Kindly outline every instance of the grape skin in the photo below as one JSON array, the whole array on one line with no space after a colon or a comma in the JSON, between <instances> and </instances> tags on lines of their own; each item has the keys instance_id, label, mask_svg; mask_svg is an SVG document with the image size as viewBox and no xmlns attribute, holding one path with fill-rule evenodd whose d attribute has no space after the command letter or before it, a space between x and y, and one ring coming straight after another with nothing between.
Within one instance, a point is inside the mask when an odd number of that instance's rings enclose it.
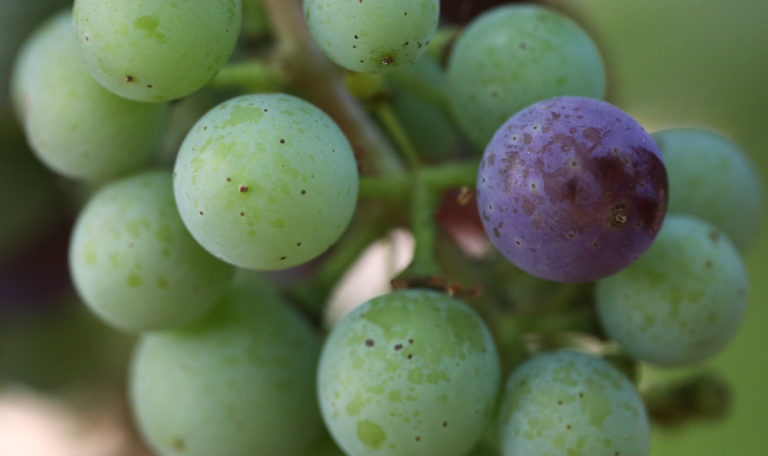
<instances>
[{"instance_id":1,"label":"grape skin","mask_svg":"<svg viewBox=\"0 0 768 456\"><path fill-rule=\"evenodd\" d=\"M305 0L304 5L305 16L311 33L317 43L334 62L352 71L372 73L410 65L425 51L436 30L439 18L439 0L367 0L363 2L355 2L343 0Z\"/></svg>"},{"instance_id":2,"label":"grape skin","mask_svg":"<svg viewBox=\"0 0 768 456\"><path fill-rule=\"evenodd\" d=\"M131 1L117 0L75 0L74 17L77 41L88 72L101 84L114 93L132 100L146 102L166 101L183 97L200 89L226 64L235 47L241 23L241 0L196 0L181 2L174 0Z\"/></svg>"},{"instance_id":3,"label":"grape skin","mask_svg":"<svg viewBox=\"0 0 768 456\"><path fill-rule=\"evenodd\" d=\"M641 399L631 382L608 363L591 355L565 350L535 356L517 368L508 379L500 412L500 431L503 456L533 456L556 455L583 456L645 456L649 455L650 435L648 419Z\"/></svg>"},{"instance_id":4,"label":"grape skin","mask_svg":"<svg viewBox=\"0 0 768 456\"><path fill-rule=\"evenodd\" d=\"M458 126L478 148L484 148L498 127L512 115L532 103L555 96L566 95L602 98L605 90L605 71L599 51L588 35L570 19L543 7L531 5L506 5L490 10L474 20L459 38L450 56L448 67L449 101Z\"/></svg>"},{"instance_id":5,"label":"grape skin","mask_svg":"<svg viewBox=\"0 0 768 456\"><path fill-rule=\"evenodd\" d=\"M677 366L698 363L717 353L732 339L742 320L746 309L748 282L746 271L737 250L722 232L703 221L685 215L669 215L666 220L655 242L639 261L615 275L598 282L596 289L597 313L607 334L619 343L625 351L635 358L667 366Z\"/></svg>"},{"instance_id":6,"label":"grape skin","mask_svg":"<svg viewBox=\"0 0 768 456\"><path fill-rule=\"evenodd\" d=\"M107 179L131 171L145 162L160 143L166 116L166 106L137 103L123 99L107 91L94 81L83 68L75 43L70 14L60 14L37 31L41 35L29 38L31 45L25 49L35 53L22 57L23 67L18 75L27 79L18 85L26 101L25 127L30 146L44 164L59 174L75 179L98 180Z\"/></svg>"},{"instance_id":7,"label":"grape skin","mask_svg":"<svg viewBox=\"0 0 768 456\"><path fill-rule=\"evenodd\" d=\"M760 222L764 201L760 180L753 165L739 147L724 136L708 130L688 128L676 128L656 132L652 135L664 159L669 178L670 191L669 212L691 215L706 221L723 230L731 241L743 251L759 233L761 228Z\"/></svg>"},{"instance_id":8,"label":"grape skin","mask_svg":"<svg viewBox=\"0 0 768 456\"><path fill-rule=\"evenodd\" d=\"M50 51L57 49L49 45L57 38L49 38L49 35L56 35L59 29L64 27L71 22L71 10L65 10L48 18L35 28L28 38L23 43L13 63L11 75L11 99L15 115L22 125L26 116L27 106L30 89L30 83L39 73L38 67L40 63L50 59Z\"/></svg>"},{"instance_id":9,"label":"grape skin","mask_svg":"<svg viewBox=\"0 0 768 456\"><path fill-rule=\"evenodd\" d=\"M175 190L176 200L184 223L200 244L216 256L239 267L267 270L282 269L301 264L319 255L341 236L355 209L358 186L357 165L349 143L331 118L312 105L298 98L282 94L243 95L218 105L199 120L183 143L175 165Z\"/></svg>"},{"instance_id":10,"label":"grape skin","mask_svg":"<svg viewBox=\"0 0 768 456\"><path fill-rule=\"evenodd\" d=\"M70 249L70 269L76 286L85 303L106 322L117 328L131 332L165 329L190 323L209 310L233 278L233 268L211 256L196 243L186 230L178 214L173 197L171 173L163 171L149 171L114 182L101 189L93 196L79 216L73 232Z\"/></svg>"},{"instance_id":11,"label":"grape skin","mask_svg":"<svg viewBox=\"0 0 768 456\"><path fill-rule=\"evenodd\" d=\"M322 413L328 429L341 448L348 454L359 455L397 456L407 454L458 456L466 454L482 434L494 408L500 380L500 370L497 352L490 334L481 319L462 302L443 294L421 290L395 291L367 302L355 309L334 327L323 349L318 374L318 386Z\"/></svg>"},{"instance_id":12,"label":"grape skin","mask_svg":"<svg viewBox=\"0 0 768 456\"><path fill-rule=\"evenodd\" d=\"M199 456L225 455L230 456L276 455L285 456L301 456L319 433L321 425L313 379L320 347L319 341L308 324L278 298L254 287L235 287L224 296L212 314L196 325L179 330L146 334L140 339L132 365L130 381L130 399L138 426L144 438L160 456L176 455Z\"/></svg>"},{"instance_id":13,"label":"grape skin","mask_svg":"<svg viewBox=\"0 0 768 456\"><path fill-rule=\"evenodd\" d=\"M658 232L666 209L667 179L663 163L652 139L636 121L616 107L598 100L575 97L560 97L535 103L513 116L502 126L489 144L480 166L477 183L477 199L482 221L488 235L496 246L511 262L532 275L559 282L588 282L613 274L632 263L648 248Z\"/></svg>"}]
</instances>

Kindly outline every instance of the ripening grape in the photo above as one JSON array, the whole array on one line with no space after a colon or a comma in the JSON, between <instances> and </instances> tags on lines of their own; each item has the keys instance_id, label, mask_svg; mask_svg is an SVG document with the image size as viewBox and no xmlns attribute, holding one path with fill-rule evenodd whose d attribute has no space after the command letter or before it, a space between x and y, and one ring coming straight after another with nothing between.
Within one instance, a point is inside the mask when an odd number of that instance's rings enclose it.
<instances>
[{"instance_id":1,"label":"ripening grape","mask_svg":"<svg viewBox=\"0 0 768 456\"><path fill-rule=\"evenodd\" d=\"M195 0L180 2L176 0L131 1L121 0L76 0L74 4L74 18L77 41L88 72L102 85L116 94L133 100L147 102L165 101L183 97L200 89L225 65L234 49L241 24L241 0Z\"/></svg>"},{"instance_id":2,"label":"ripening grape","mask_svg":"<svg viewBox=\"0 0 768 456\"><path fill-rule=\"evenodd\" d=\"M518 367L508 379L499 417L502 456L542 456L546 455L601 456L645 456L649 455L650 439L649 422L641 399L633 385L626 377L605 361L587 354L566 350L538 355Z\"/></svg>"},{"instance_id":3,"label":"ripening grape","mask_svg":"<svg viewBox=\"0 0 768 456\"><path fill-rule=\"evenodd\" d=\"M664 222L661 232L649 250L633 265L613 276L598 282L596 289L596 299L599 318L607 334L619 343L625 351L635 358L659 364L673 366L697 363L720 351L733 337L743 318L747 303L748 280L745 268L736 249L721 231L705 222L688 216L670 215Z\"/></svg>"},{"instance_id":4,"label":"ripening grape","mask_svg":"<svg viewBox=\"0 0 768 456\"><path fill-rule=\"evenodd\" d=\"M151 171L126 178L103 187L90 200L80 215L74 229L70 249L70 269L76 286L85 303L104 320L115 327L132 332L164 329L192 322L210 308L229 284L233 276L233 268L213 257L196 243L186 230L176 210L170 172Z\"/></svg>"},{"instance_id":5,"label":"ripening grape","mask_svg":"<svg viewBox=\"0 0 768 456\"><path fill-rule=\"evenodd\" d=\"M338 239L348 224L355 209L358 184L356 161L348 141L333 120L317 108L299 98L282 94L262 94L237 97L217 106L200 119L185 139L175 165L175 193L182 219L196 240L216 256L241 267L267 270L282 269L301 264L319 255Z\"/></svg>"},{"instance_id":6,"label":"ripening grape","mask_svg":"<svg viewBox=\"0 0 768 456\"><path fill-rule=\"evenodd\" d=\"M723 230L729 238L738 248L745 249L761 230L760 222L763 203L763 194L760 181L754 167L738 146L720 134L702 129L678 128L659 131L652 135L664 159L669 178L670 191L669 212L691 215L706 221Z\"/></svg>"},{"instance_id":7,"label":"ripening grape","mask_svg":"<svg viewBox=\"0 0 768 456\"><path fill-rule=\"evenodd\" d=\"M75 42L70 14L64 12L48 22L30 38L30 45L25 47L19 62L21 67L18 71L13 98L20 100L29 143L37 155L49 168L68 177L93 180L110 178L136 168L146 161L160 143L166 111L165 105L137 103L116 96L99 85L83 68Z\"/></svg>"},{"instance_id":8,"label":"ripening grape","mask_svg":"<svg viewBox=\"0 0 768 456\"><path fill-rule=\"evenodd\" d=\"M436 30L439 18L439 0L367 0L363 2L343 0L305 0L304 5L305 15L311 33L318 44L333 61L350 70L360 72L375 72L410 65L425 51Z\"/></svg>"},{"instance_id":9,"label":"ripening grape","mask_svg":"<svg viewBox=\"0 0 768 456\"><path fill-rule=\"evenodd\" d=\"M466 454L481 436L493 413L500 380L499 360L491 335L480 318L462 302L441 293L419 290L392 292L369 301L356 308L334 327L323 349L318 374L318 386L322 413L328 429L341 448L348 454L358 456L399 456L408 454L458 456Z\"/></svg>"},{"instance_id":10,"label":"ripening grape","mask_svg":"<svg viewBox=\"0 0 768 456\"><path fill-rule=\"evenodd\" d=\"M507 5L490 10L474 20L457 41L449 60L448 75L451 107L458 125L477 147L484 148L498 127L512 115L532 103L555 96L567 95L602 98L605 88L605 73L600 53L588 35L573 21L544 7L532 5Z\"/></svg>"},{"instance_id":11,"label":"ripening grape","mask_svg":"<svg viewBox=\"0 0 768 456\"><path fill-rule=\"evenodd\" d=\"M130 381L130 398L138 426L145 439L160 456L178 455L195 456L253 456L258 455L303 456L322 426L317 405L314 377L320 344L309 325L278 298L253 288L236 287L227 293L212 313L199 323L184 329L149 334L141 337L133 362Z\"/></svg>"},{"instance_id":12,"label":"ripening grape","mask_svg":"<svg viewBox=\"0 0 768 456\"><path fill-rule=\"evenodd\" d=\"M666 208L667 180L664 164L652 139L636 121L616 107L598 100L575 97L561 97L539 102L517 113L500 128L487 148L479 170L477 186L477 201L484 227L496 247L513 263L534 276L561 282L582 282L596 280L619 271L637 259L650 245L659 230Z\"/></svg>"}]
</instances>

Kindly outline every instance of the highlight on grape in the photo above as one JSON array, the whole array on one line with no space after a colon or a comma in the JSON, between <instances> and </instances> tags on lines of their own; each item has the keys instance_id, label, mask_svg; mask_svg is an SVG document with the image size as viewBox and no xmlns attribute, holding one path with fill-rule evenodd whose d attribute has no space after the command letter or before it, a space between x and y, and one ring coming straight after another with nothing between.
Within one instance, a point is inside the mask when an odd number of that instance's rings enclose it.
<instances>
[{"instance_id":1,"label":"highlight on grape","mask_svg":"<svg viewBox=\"0 0 768 456\"><path fill-rule=\"evenodd\" d=\"M9 91L20 141L56 178L20 158L0 168L0 191L17 176L40 175L40 188L68 188L70 204L79 210L69 238L68 269L80 300L109 329L137 337L126 380L131 419L144 442L156 456L619 456L650 456L652 425L697 419L706 410L726 410L728 397L697 374L652 390L639 383L638 372L648 364L666 368L697 365L725 349L744 319L750 285L741 255L761 230L763 196L760 178L740 147L718 132L700 128L677 128L651 132L605 96L611 68L595 41L574 19L547 6L514 2L478 2L456 15L451 2L432 0L152 0L77 0L41 22L20 47L13 64ZM415 242L411 263L402 271L389 271L390 291L377 296L360 280L357 305L325 317L333 293L368 246L405 227ZM27 200L38 216L11 218L0 232L0 254L34 225L47 223L45 196Z\"/></svg>"}]
</instances>

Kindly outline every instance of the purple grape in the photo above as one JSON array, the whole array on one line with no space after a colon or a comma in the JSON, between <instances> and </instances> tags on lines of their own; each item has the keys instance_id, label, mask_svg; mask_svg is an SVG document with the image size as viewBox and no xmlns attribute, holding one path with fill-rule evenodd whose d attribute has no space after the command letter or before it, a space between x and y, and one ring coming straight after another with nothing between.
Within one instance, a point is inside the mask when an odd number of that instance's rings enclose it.
<instances>
[{"instance_id":1,"label":"purple grape","mask_svg":"<svg viewBox=\"0 0 768 456\"><path fill-rule=\"evenodd\" d=\"M498 130L486 149L478 174L477 197L483 225L493 243L511 262L532 275L560 282L583 282L596 280L617 272L632 263L649 247L659 230L666 210L668 181L661 155L649 134L630 116L610 104L594 99L575 97L559 97L538 102L515 114Z\"/></svg>"}]
</instances>

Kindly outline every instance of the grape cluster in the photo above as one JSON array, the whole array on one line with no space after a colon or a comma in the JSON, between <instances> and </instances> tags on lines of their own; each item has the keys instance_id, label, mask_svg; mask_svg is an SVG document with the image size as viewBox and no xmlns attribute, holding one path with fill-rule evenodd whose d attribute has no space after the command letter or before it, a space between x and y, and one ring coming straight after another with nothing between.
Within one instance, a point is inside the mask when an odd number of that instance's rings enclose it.
<instances>
[{"instance_id":1,"label":"grape cluster","mask_svg":"<svg viewBox=\"0 0 768 456\"><path fill-rule=\"evenodd\" d=\"M180 455L521 456L649 456L650 418L630 371L615 358L677 367L699 363L723 349L738 329L747 304L747 275L739 254L756 235L762 205L760 180L738 147L713 131L674 128L649 134L633 117L604 100L607 73L597 46L577 23L554 10L531 4L498 6L473 19L460 34L440 25L439 0L304 0L257 0L174 1L75 0L73 7L42 23L19 51L11 81L12 102L31 149L54 173L89 184L93 190L76 221L70 242L69 265L74 284L85 304L105 323L139 337L129 376L130 402L140 434L158 455ZM331 290L363 248L391 228L407 224L417 240L413 263L392 282L398 289L363 301L332 326L324 340L311 322L319 320ZM508 284L563 290L558 301L534 303L552 315L589 308L588 324L577 319L553 330L545 323L524 327L524 310L510 304ZM448 237L435 236L441 222L456 237L495 245L471 259ZM443 194L460 187L454 217L435 219ZM588 296L571 294L570 282L589 283ZM483 289L470 287L466 276L485 280ZM276 43L270 55L253 51ZM463 219L462 230L450 230L455 219Z\"/></svg>"}]
</instances>

